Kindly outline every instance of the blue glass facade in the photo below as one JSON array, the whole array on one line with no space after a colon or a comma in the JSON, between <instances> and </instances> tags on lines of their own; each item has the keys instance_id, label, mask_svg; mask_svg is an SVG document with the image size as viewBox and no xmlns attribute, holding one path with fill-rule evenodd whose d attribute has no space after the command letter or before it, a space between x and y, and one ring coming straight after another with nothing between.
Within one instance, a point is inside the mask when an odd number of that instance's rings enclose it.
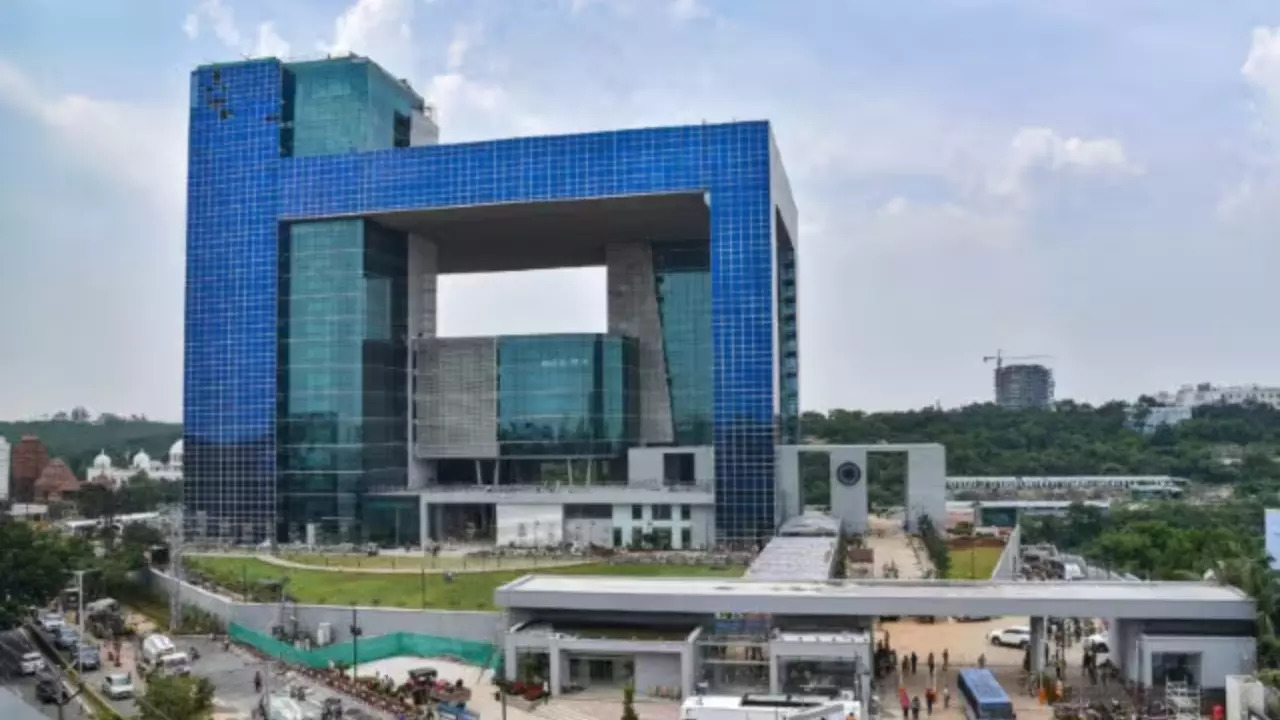
<instances>
[{"instance_id":1,"label":"blue glass facade","mask_svg":"<svg viewBox=\"0 0 1280 720\"><path fill-rule=\"evenodd\" d=\"M618 456L637 443L639 419L636 345L634 339L591 334L504 336L497 340L497 397L498 441L503 457L553 456L560 457Z\"/></svg>"},{"instance_id":2,"label":"blue glass facade","mask_svg":"<svg viewBox=\"0 0 1280 720\"><path fill-rule=\"evenodd\" d=\"M343 59L289 66L272 59L198 68L192 78L185 389L189 529L216 534L285 535L288 521L277 501L278 457L296 457L277 429L280 408L288 408L295 366L278 352L295 334L280 335L282 277L292 261L279 248L293 249L290 228L390 211L676 193L704 194L710 206L709 278L710 298L711 438L716 448L717 534L724 539L753 539L771 534L774 523L774 458L784 395L778 329L780 252L775 231L770 129L765 121L407 147L399 111L415 101L368 62ZM322 65L364 65L374 88L362 105L368 136L344 128L339 139L323 137L325 123L307 119L337 111L309 81L332 83ZM365 318L363 328L333 343L336 352L373 333L376 323L395 323L394 311ZM704 392L679 411L695 419L708 403ZM672 352L701 352L695 328L687 344L673 343ZM694 302L695 290L680 291L681 302ZM361 358L363 370L384 365ZM371 417L362 410L358 416L366 427ZM336 514L360 515L352 506ZM385 89L391 101L375 99Z\"/></svg>"}]
</instances>

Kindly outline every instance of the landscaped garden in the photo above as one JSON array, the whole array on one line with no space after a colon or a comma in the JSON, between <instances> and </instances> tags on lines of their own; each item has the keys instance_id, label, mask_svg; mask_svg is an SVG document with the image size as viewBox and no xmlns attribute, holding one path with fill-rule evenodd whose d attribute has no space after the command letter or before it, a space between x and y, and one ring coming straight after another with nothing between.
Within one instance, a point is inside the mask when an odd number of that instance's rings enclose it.
<instances>
[{"instance_id":1,"label":"landscaped garden","mask_svg":"<svg viewBox=\"0 0 1280 720\"><path fill-rule=\"evenodd\" d=\"M246 591L263 600L264 587L284 580L283 592L299 603L464 610L493 610L494 589L531 572L527 569L479 572L433 573L381 573L308 570L279 566L253 558L206 556L193 556L186 559L188 571L234 593L242 594ZM652 563L632 564L597 562L537 569L538 573L562 575L604 575L646 577L740 577L745 568Z\"/></svg>"}]
</instances>

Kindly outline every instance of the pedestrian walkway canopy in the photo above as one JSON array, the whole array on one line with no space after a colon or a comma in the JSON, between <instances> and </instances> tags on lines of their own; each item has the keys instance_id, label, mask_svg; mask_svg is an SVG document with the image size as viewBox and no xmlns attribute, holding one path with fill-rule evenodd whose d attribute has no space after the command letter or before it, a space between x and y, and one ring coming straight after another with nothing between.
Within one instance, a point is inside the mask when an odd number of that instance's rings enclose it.
<instances>
[{"instance_id":1,"label":"pedestrian walkway canopy","mask_svg":"<svg viewBox=\"0 0 1280 720\"><path fill-rule=\"evenodd\" d=\"M534 575L523 577L496 589L495 604L512 610L565 610L688 614L753 613L798 616L968 616L1101 617L1118 619L1255 620L1255 602L1235 588L1206 582L1005 582L869 580L791 581L707 578L643 578Z\"/></svg>"}]
</instances>

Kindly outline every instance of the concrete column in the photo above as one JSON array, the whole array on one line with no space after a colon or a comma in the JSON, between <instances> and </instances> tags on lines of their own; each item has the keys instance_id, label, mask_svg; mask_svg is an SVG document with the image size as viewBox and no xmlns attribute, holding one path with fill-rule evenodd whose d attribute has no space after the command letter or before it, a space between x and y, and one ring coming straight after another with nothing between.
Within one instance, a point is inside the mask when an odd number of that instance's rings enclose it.
<instances>
[{"instance_id":1,"label":"concrete column","mask_svg":"<svg viewBox=\"0 0 1280 720\"><path fill-rule=\"evenodd\" d=\"M557 696L561 694L562 683L561 678L562 666L561 668L562 655L559 646L558 640L552 639L549 645L549 658L550 676L549 680L550 686L550 691L553 696Z\"/></svg>"},{"instance_id":2,"label":"concrete column","mask_svg":"<svg viewBox=\"0 0 1280 720\"><path fill-rule=\"evenodd\" d=\"M1031 672L1033 676L1044 671L1044 655L1046 644L1046 619L1042 617L1030 617L1030 642L1029 647Z\"/></svg>"},{"instance_id":3,"label":"concrete column","mask_svg":"<svg viewBox=\"0 0 1280 720\"><path fill-rule=\"evenodd\" d=\"M769 648L769 675L770 693L776 695L781 694L782 690L780 682L780 676L778 656L773 650L772 645Z\"/></svg>"}]
</instances>

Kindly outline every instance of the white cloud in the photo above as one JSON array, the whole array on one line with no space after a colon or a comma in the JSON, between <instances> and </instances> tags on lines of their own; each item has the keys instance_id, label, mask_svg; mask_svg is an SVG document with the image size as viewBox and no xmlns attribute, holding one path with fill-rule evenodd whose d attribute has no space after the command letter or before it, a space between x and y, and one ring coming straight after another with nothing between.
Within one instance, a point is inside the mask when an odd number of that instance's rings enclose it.
<instances>
[{"instance_id":1,"label":"white cloud","mask_svg":"<svg viewBox=\"0 0 1280 720\"><path fill-rule=\"evenodd\" d=\"M287 58L290 53L290 44L277 33L273 22L264 22L258 25L257 40L252 55L256 57L266 57Z\"/></svg>"},{"instance_id":2,"label":"white cloud","mask_svg":"<svg viewBox=\"0 0 1280 720\"><path fill-rule=\"evenodd\" d=\"M917 203L900 196L895 196L869 213L859 213L851 208L843 208L840 212L852 215L851 236L863 238L867 242L891 247L899 251L909 251L920 248L934 249L949 245L980 248L1005 249L1019 245L1025 221L1015 209L972 207L955 202Z\"/></svg>"},{"instance_id":3,"label":"white cloud","mask_svg":"<svg viewBox=\"0 0 1280 720\"><path fill-rule=\"evenodd\" d=\"M1257 99L1254 109L1255 142L1246 159L1245 177L1222 193L1215 208L1217 218L1222 222L1238 223L1248 220L1274 219L1277 212L1273 199L1280 194L1280 28L1257 27L1252 31L1249 49L1239 72Z\"/></svg>"},{"instance_id":4,"label":"white cloud","mask_svg":"<svg viewBox=\"0 0 1280 720\"><path fill-rule=\"evenodd\" d=\"M413 68L413 48L411 42L411 27L414 6L411 0L356 0L334 20L332 38L327 42L321 42L319 46L322 51L332 54L353 53L376 57L381 65L396 74L408 74Z\"/></svg>"},{"instance_id":5,"label":"white cloud","mask_svg":"<svg viewBox=\"0 0 1280 720\"><path fill-rule=\"evenodd\" d=\"M202 0L193 11L186 16L183 28L188 37L194 39L198 37L200 31L202 19L208 21L217 39L228 48L240 50L242 38L236 23L233 9L225 5L219 0Z\"/></svg>"},{"instance_id":6,"label":"white cloud","mask_svg":"<svg viewBox=\"0 0 1280 720\"><path fill-rule=\"evenodd\" d=\"M1280 107L1280 28L1256 27L1252 32L1250 49L1240 71L1246 82L1262 93L1274 107Z\"/></svg>"},{"instance_id":7,"label":"white cloud","mask_svg":"<svg viewBox=\"0 0 1280 720\"><path fill-rule=\"evenodd\" d=\"M32 118L59 135L63 143L76 150L70 156L107 177L127 182L155 197L164 209L180 213L184 197L185 155L185 135L180 104L173 107L115 102L78 94L50 94L16 66L0 58L0 103Z\"/></svg>"},{"instance_id":8,"label":"white cloud","mask_svg":"<svg viewBox=\"0 0 1280 720\"><path fill-rule=\"evenodd\" d=\"M1010 143L1007 161L1003 169L988 181L988 191L998 195L1017 195L1024 192L1028 174L1039 168L1055 171L1068 170L1090 173L1139 173L1142 168L1130 162L1120 141L1111 138L1089 139L1063 136L1051 128L1039 127L1027 127L1019 130Z\"/></svg>"},{"instance_id":9,"label":"white cloud","mask_svg":"<svg viewBox=\"0 0 1280 720\"><path fill-rule=\"evenodd\" d=\"M708 16L710 13L709 9L702 3L702 0L671 0L670 8L670 12L675 19L679 21L688 21Z\"/></svg>"},{"instance_id":10,"label":"white cloud","mask_svg":"<svg viewBox=\"0 0 1280 720\"><path fill-rule=\"evenodd\" d=\"M451 41L447 49L447 67L451 72L459 70L463 66L468 52L478 40L480 33L480 26L475 24L460 24L455 27Z\"/></svg>"}]
</instances>

